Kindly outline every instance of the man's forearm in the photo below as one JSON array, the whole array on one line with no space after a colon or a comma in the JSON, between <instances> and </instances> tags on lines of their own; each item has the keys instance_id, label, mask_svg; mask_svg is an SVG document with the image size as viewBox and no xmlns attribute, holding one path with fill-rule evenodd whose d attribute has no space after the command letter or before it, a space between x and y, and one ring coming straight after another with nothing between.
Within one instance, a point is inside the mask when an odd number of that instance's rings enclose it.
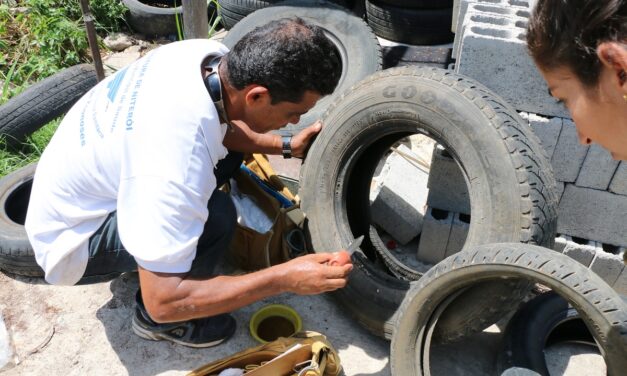
<instances>
[{"instance_id":1,"label":"man's forearm","mask_svg":"<svg viewBox=\"0 0 627 376\"><path fill-rule=\"evenodd\" d=\"M265 134L257 133L251 130L245 123L237 122L233 122L231 130L227 131L223 141L223 145L230 150L246 153L259 153L279 155L282 151L282 145L281 136L269 133Z\"/></svg>"},{"instance_id":2,"label":"man's forearm","mask_svg":"<svg viewBox=\"0 0 627 376\"><path fill-rule=\"evenodd\" d=\"M140 281L145 304L151 317L158 322L174 322L210 316L233 311L256 301L285 292L285 287L280 283L281 277L280 266L274 267L241 276L219 276L206 280L186 279L174 276L164 279L159 274L140 269Z\"/></svg>"}]
</instances>

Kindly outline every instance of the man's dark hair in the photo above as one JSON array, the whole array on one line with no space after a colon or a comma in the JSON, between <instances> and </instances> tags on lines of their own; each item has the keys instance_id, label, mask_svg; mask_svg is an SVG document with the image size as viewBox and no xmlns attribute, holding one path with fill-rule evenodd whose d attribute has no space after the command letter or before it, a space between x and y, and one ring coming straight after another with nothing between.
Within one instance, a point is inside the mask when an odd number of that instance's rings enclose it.
<instances>
[{"instance_id":1,"label":"man's dark hair","mask_svg":"<svg viewBox=\"0 0 627 376\"><path fill-rule=\"evenodd\" d=\"M540 67L548 70L564 66L571 69L580 81L588 87L597 87L601 68L601 63L596 53L596 49L601 42L614 41L622 43L627 39L627 4L625 0L539 0L531 17L527 33L527 42L529 50L533 58Z\"/></svg>"},{"instance_id":2,"label":"man's dark hair","mask_svg":"<svg viewBox=\"0 0 627 376\"><path fill-rule=\"evenodd\" d=\"M227 76L231 85L240 90L251 84L257 84L265 87L269 90L273 104L283 101L296 103L301 101L305 91L313 91L323 95L331 94L339 81L342 69L339 52L335 46L324 34L322 28L307 23L299 18L277 20L256 28L244 36L227 55Z\"/></svg>"}]
</instances>

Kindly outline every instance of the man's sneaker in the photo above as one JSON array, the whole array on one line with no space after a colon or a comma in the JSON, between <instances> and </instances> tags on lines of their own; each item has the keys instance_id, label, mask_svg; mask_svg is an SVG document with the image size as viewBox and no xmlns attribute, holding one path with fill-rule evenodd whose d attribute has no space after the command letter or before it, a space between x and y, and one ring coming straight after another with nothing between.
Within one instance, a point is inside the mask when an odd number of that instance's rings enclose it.
<instances>
[{"instance_id":1,"label":"man's sneaker","mask_svg":"<svg viewBox=\"0 0 627 376\"><path fill-rule=\"evenodd\" d=\"M152 340L168 340L186 346L199 348L215 346L232 336L236 327L235 319L230 314L222 314L206 318L197 319L181 322L160 324L153 321L149 316L141 300L141 295L139 290L136 297L136 303L135 314L132 321L132 329L139 336L145 339Z\"/></svg>"}]
</instances>

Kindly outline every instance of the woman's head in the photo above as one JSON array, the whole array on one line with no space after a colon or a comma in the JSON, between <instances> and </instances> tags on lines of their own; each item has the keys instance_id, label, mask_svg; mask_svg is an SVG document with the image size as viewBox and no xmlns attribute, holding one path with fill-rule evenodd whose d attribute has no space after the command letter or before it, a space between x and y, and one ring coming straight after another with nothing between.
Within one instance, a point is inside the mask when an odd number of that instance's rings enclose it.
<instances>
[{"instance_id":1,"label":"woman's head","mask_svg":"<svg viewBox=\"0 0 627 376\"><path fill-rule=\"evenodd\" d=\"M576 123L583 143L596 142L609 149L616 158L627 159L627 98L627 44L627 0L539 0L530 20L527 36L528 47L533 58L548 83L552 95L564 102Z\"/></svg>"}]
</instances>

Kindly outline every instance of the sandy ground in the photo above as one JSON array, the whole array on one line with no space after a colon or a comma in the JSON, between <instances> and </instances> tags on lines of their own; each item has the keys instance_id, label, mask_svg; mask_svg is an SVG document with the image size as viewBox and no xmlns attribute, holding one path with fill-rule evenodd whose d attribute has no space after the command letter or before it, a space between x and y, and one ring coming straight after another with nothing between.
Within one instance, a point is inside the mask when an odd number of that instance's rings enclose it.
<instances>
[{"instance_id":1,"label":"sandy ground","mask_svg":"<svg viewBox=\"0 0 627 376\"><path fill-rule=\"evenodd\" d=\"M136 336L130 326L138 280L135 273L129 273L110 281L88 285L63 287L47 285L42 280L14 277L0 274L0 308L12 340L15 353L13 367L5 371L6 375L146 375L183 375L195 368L213 360L227 356L257 344L249 334L247 326L250 318L257 309L268 303L283 303L294 307L303 319L303 328L324 333L339 352L347 375L389 375L388 342L373 336L355 324L336 307L329 297L284 295L263 301L235 312L238 328L233 338L219 346L208 349L193 349L165 342L146 341Z\"/></svg>"},{"instance_id":2,"label":"sandy ground","mask_svg":"<svg viewBox=\"0 0 627 376\"><path fill-rule=\"evenodd\" d=\"M297 310L303 319L303 328L324 333L338 351L347 376L366 375L387 376L391 374L389 362L389 343L372 335L354 322L327 296L306 296L284 295L265 300L234 312L238 325L235 335L222 345L207 349L194 349L166 342L154 342L141 339L132 332L130 324L138 281L135 273L128 273L109 281L79 286L51 286L41 280L10 276L0 273L0 310L9 333L14 353L13 360L1 374L9 376L38 375L182 375L204 364L256 345L247 328L249 320L254 312L265 304L276 303L288 304ZM434 375L492 375L500 341L500 330L496 325L462 343L435 347L432 362ZM563 346L546 350L551 375L584 376L605 375L605 365L600 355L592 354L588 347Z\"/></svg>"}]
</instances>

